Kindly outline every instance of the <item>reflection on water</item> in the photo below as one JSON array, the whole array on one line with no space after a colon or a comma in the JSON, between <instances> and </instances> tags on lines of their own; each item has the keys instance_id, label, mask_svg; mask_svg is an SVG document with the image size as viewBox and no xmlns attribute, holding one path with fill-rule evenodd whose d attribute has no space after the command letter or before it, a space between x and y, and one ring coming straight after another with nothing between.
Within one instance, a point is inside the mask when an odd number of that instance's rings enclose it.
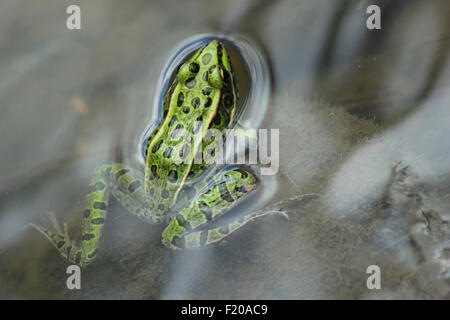
<instances>
[{"instance_id":1,"label":"reflection on water","mask_svg":"<svg viewBox=\"0 0 450 320\"><path fill-rule=\"evenodd\" d=\"M65 29L65 9L69 3L58 1L36 4L10 1L0 4L0 102L0 298L248 298L449 298L450 262L449 258L450 166L450 122L449 5L448 1L371 1L381 7L381 30L368 30L365 26L367 1L200 1L186 5L154 3L139 4L120 1L80 1L83 20L79 32ZM170 56L185 44L199 45L205 34L222 34L236 44L237 57L251 58L242 64L241 71L248 70L248 87L244 117L253 127L280 128L280 172L262 188L259 197L270 203L241 210L268 210L287 213L289 220L277 214L254 222L212 249L172 251L160 245L162 226L142 224L115 202L109 212L100 253L95 262L83 271L82 290L74 292L65 289L67 264L47 241L34 231L22 228L29 222L39 222L47 211L54 210L59 221L69 221L70 233L79 234L80 211L90 177L96 165L109 161L139 164L135 156L144 130L156 117L153 101L161 95L161 85L172 73ZM370 291L366 286L368 265L379 265L382 273L382 290ZM269 67L259 67L257 55L268 56ZM273 87L268 76L268 69L273 75ZM251 207L258 199L246 203ZM252 59L251 48L257 48Z\"/></svg>"}]
</instances>

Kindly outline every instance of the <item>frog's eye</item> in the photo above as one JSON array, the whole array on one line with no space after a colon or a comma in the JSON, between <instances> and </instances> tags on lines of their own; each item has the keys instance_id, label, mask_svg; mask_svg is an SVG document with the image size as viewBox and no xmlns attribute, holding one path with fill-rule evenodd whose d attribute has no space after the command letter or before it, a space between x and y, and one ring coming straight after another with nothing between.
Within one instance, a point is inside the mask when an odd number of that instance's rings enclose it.
<instances>
[{"instance_id":1,"label":"frog's eye","mask_svg":"<svg viewBox=\"0 0 450 320\"><path fill-rule=\"evenodd\" d=\"M208 81L210 85L216 88L222 88L223 84L223 71L218 67L220 66L214 65L210 67L208 71Z\"/></svg>"}]
</instances>

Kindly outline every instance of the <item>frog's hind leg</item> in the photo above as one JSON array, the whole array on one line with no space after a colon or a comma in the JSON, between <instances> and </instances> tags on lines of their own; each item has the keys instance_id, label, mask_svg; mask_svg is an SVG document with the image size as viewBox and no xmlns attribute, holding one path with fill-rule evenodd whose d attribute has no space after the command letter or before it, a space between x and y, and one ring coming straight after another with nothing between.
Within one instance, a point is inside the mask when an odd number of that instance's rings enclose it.
<instances>
[{"instance_id":1,"label":"frog's hind leg","mask_svg":"<svg viewBox=\"0 0 450 320\"><path fill-rule=\"evenodd\" d=\"M76 245L74 241L68 236L66 224L64 224L64 233L61 229L54 216L49 216L56 231L56 233L37 225L31 224L35 228L48 238L48 239L62 255L64 257L71 262L83 266L88 264L96 257L98 244L100 240L104 222L106 217L106 211L108 200L108 196L107 183L98 170L90 182L90 190L86 197L87 204L83 214L82 230L81 245Z\"/></svg>"},{"instance_id":2,"label":"frog's hind leg","mask_svg":"<svg viewBox=\"0 0 450 320\"><path fill-rule=\"evenodd\" d=\"M249 222L254 220L258 218L273 213L271 212L257 212L246 215L241 218L232 221L224 225L214 228L196 231L188 233L183 237L176 243L172 243L173 246L180 248L203 248L207 246L218 242L222 240L228 236L235 231L242 227Z\"/></svg>"},{"instance_id":3,"label":"frog's hind leg","mask_svg":"<svg viewBox=\"0 0 450 320\"><path fill-rule=\"evenodd\" d=\"M249 222L268 213L254 213L246 215L227 224L216 228L211 228L202 230L198 230L199 227L219 217L230 208L236 204L239 199L255 190L257 185L257 179L250 171L243 169L236 169L219 173L191 205L187 208L182 209L170 222L163 232L162 243L171 248L201 248L220 241Z\"/></svg>"},{"instance_id":4,"label":"frog's hind leg","mask_svg":"<svg viewBox=\"0 0 450 320\"><path fill-rule=\"evenodd\" d=\"M77 246L74 241L69 238L65 224L63 232L53 217L52 220L56 232L52 232L40 226L32 224L37 230L44 234L63 256L71 262L83 266L87 265L96 257L98 250L98 246L101 239L108 203L110 193L116 198L132 213L141 218L147 217L146 222L158 222L158 217L151 218L150 209L145 202L143 186L143 180L136 171L126 168L120 164L107 164L98 167L90 183L89 192L86 197L86 206L83 212L81 244Z\"/></svg>"}]
</instances>

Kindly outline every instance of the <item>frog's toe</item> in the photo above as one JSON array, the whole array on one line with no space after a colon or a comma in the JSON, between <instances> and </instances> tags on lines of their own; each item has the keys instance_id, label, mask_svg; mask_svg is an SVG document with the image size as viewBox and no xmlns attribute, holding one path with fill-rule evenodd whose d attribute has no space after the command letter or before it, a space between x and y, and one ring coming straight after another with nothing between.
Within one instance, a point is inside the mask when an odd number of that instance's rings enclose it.
<instances>
[{"instance_id":1,"label":"frog's toe","mask_svg":"<svg viewBox=\"0 0 450 320\"><path fill-rule=\"evenodd\" d=\"M67 233L67 228L68 227L64 226L64 234L57 231L56 233L49 230L41 226L36 224L31 223L27 225L34 228L45 236L60 253L62 256L72 263L82 266L87 265L92 259L88 259L82 260L82 252L80 248L74 244L74 243L69 237Z\"/></svg>"},{"instance_id":2,"label":"frog's toe","mask_svg":"<svg viewBox=\"0 0 450 320\"><path fill-rule=\"evenodd\" d=\"M56 216L54 212L52 211L48 211L46 214L52 225L55 229L59 235L63 235L63 232L56 218Z\"/></svg>"},{"instance_id":3,"label":"frog's toe","mask_svg":"<svg viewBox=\"0 0 450 320\"><path fill-rule=\"evenodd\" d=\"M289 220L289 215L284 211L276 211L275 213L279 214L288 220Z\"/></svg>"},{"instance_id":4,"label":"frog's toe","mask_svg":"<svg viewBox=\"0 0 450 320\"><path fill-rule=\"evenodd\" d=\"M58 236L56 233L49 230L39 225L32 223L30 223L26 226L31 227L32 227L45 236L50 242L54 243Z\"/></svg>"}]
</instances>

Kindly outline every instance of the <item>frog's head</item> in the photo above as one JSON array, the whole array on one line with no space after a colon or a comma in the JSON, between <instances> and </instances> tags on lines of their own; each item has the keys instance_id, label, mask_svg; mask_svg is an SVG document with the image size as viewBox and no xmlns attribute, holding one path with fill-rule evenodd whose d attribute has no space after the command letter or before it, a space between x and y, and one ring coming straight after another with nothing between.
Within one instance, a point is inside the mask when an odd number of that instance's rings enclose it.
<instances>
[{"instance_id":1,"label":"frog's head","mask_svg":"<svg viewBox=\"0 0 450 320\"><path fill-rule=\"evenodd\" d=\"M191 58L180 67L177 76L177 80L182 83L188 79L194 78L198 79L197 84L201 81L207 81L209 85L215 88L222 88L224 85L224 69L230 73L231 64L221 41L213 40L204 47L199 49Z\"/></svg>"}]
</instances>

